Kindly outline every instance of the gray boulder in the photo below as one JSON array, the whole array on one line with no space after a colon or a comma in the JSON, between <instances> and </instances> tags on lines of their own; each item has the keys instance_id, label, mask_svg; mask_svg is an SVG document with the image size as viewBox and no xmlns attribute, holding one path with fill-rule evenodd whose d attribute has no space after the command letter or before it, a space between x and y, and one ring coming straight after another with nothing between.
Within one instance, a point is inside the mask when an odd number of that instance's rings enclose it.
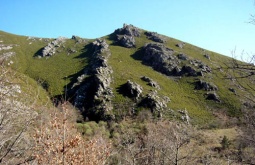
<instances>
[{"instance_id":1,"label":"gray boulder","mask_svg":"<svg viewBox=\"0 0 255 165\"><path fill-rule=\"evenodd\" d=\"M163 97L158 96L157 91L152 91L144 97L140 104L140 106L142 106L150 109L152 113L156 114L159 116L157 117L162 117L162 112L167 109L167 104L170 100L169 98L165 96Z\"/></svg>"},{"instance_id":2,"label":"gray boulder","mask_svg":"<svg viewBox=\"0 0 255 165\"><path fill-rule=\"evenodd\" d=\"M177 47L182 48L185 46L185 43L180 43L176 44Z\"/></svg>"},{"instance_id":3,"label":"gray boulder","mask_svg":"<svg viewBox=\"0 0 255 165\"><path fill-rule=\"evenodd\" d=\"M166 47L162 44L158 43L148 43L150 44L146 44L143 48L144 52L143 60L142 58L143 65L144 64L151 66L154 69L164 74L168 75L172 75L173 73L173 69L178 66L179 62L179 60L173 55L174 53L175 52L171 49Z\"/></svg>"},{"instance_id":4,"label":"gray boulder","mask_svg":"<svg viewBox=\"0 0 255 165\"><path fill-rule=\"evenodd\" d=\"M130 96L131 96L131 97L136 99L137 100L139 99L143 91L143 88L138 84L129 80L128 80L126 84L127 89L126 89L128 93L126 94Z\"/></svg>"},{"instance_id":5,"label":"gray boulder","mask_svg":"<svg viewBox=\"0 0 255 165\"><path fill-rule=\"evenodd\" d=\"M194 84L196 84L195 87L196 90L200 90L203 89L207 91L214 91L218 90L218 87L215 85L211 83L206 82L201 80L198 81Z\"/></svg>"},{"instance_id":6,"label":"gray boulder","mask_svg":"<svg viewBox=\"0 0 255 165\"><path fill-rule=\"evenodd\" d=\"M73 35L71 39L75 41L76 45L77 44L85 43L86 41L86 40L81 38L78 36Z\"/></svg>"},{"instance_id":7,"label":"gray boulder","mask_svg":"<svg viewBox=\"0 0 255 165\"><path fill-rule=\"evenodd\" d=\"M60 37L54 40L49 43L48 44L48 45L43 48L41 56L43 57L50 56L54 55L56 52L58 47L59 47L64 43L66 39L62 37Z\"/></svg>"},{"instance_id":8,"label":"gray boulder","mask_svg":"<svg viewBox=\"0 0 255 165\"><path fill-rule=\"evenodd\" d=\"M180 75L193 76L201 76L200 73L201 72L196 71L196 69L188 65L184 65L181 70Z\"/></svg>"},{"instance_id":9,"label":"gray boulder","mask_svg":"<svg viewBox=\"0 0 255 165\"><path fill-rule=\"evenodd\" d=\"M125 35L123 36L118 35L118 37L117 35L118 41L122 47L123 45L124 47L129 48L135 47L135 38L132 36Z\"/></svg>"},{"instance_id":10,"label":"gray boulder","mask_svg":"<svg viewBox=\"0 0 255 165\"><path fill-rule=\"evenodd\" d=\"M144 76L143 76L140 78L144 81L148 83L148 85L158 89L160 89L160 87L157 82L153 81L151 78Z\"/></svg>"},{"instance_id":11,"label":"gray boulder","mask_svg":"<svg viewBox=\"0 0 255 165\"><path fill-rule=\"evenodd\" d=\"M132 25L130 25L124 24L123 27L116 30L115 30L114 34L115 33L117 37L117 43L121 44L120 45L128 48L135 47L135 37L140 37L141 34L139 29L136 27Z\"/></svg>"},{"instance_id":12,"label":"gray boulder","mask_svg":"<svg viewBox=\"0 0 255 165\"><path fill-rule=\"evenodd\" d=\"M116 34L119 35L125 35L129 36L140 37L141 34L140 29L130 24L131 25L125 24L123 24L123 27L116 30L115 31Z\"/></svg>"},{"instance_id":13,"label":"gray boulder","mask_svg":"<svg viewBox=\"0 0 255 165\"><path fill-rule=\"evenodd\" d=\"M164 36L162 36L155 32L145 32L145 34L147 37L149 39L155 42L163 43L166 42L163 37Z\"/></svg>"},{"instance_id":14,"label":"gray boulder","mask_svg":"<svg viewBox=\"0 0 255 165\"><path fill-rule=\"evenodd\" d=\"M183 54L179 54L177 55L178 59L183 60L185 61L189 59L187 55Z\"/></svg>"}]
</instances>

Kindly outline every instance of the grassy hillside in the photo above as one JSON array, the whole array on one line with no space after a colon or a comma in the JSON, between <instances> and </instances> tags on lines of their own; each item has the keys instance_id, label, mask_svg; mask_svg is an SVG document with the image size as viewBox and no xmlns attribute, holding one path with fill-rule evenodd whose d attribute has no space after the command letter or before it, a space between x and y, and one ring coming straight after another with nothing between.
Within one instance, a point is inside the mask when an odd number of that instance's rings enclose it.
<instances>
[{"instance_id":1,"label":"grassy hillside","mask_svg":"<svg viewBox=\"0 0 255 165\"><path fill-rule=\"evenodd\" d=\"M143 64L141 60L143 55L140 50L146 43L153 42L147 38L142 29L140 37L135 37L136 41L136 48L126 48L116 45L112 37L113 34L103 37L110 46L111 55L109 59L109 64L113 70L112 78L113 82L111 85L114 93L113 102L114 108L113 113L120 113L118 108L127 109L133 101L119 93L119 88L130 79L143 87L143 91L142 95L146 95L149 91L154 89L141 80L141 76L148 76L157 82L161 88L158 92L160 95L169 97L171 101L167 105L174 111L187 109L189 115L193 124L207 124L215 125L216 120L215 116L223 113L235 117L240 116L240 108L241 104L240 99L242 92L230 79L226 79L229 75L225 69L231 58L198 47L187 43L182 49L175 45L183 42L169 37L163 36L166 40L165 46L174 50L174 55L185 54L191 59L195 59L201 61L212 69L212 73L209 73L202 77L173 77L162 74ZM82 43L72 39L66 39L64 43L60 46L52 57L40 58L37 56L42 52L42 48L54 39L41 38L21 36L11 34L0 31L0 44L8 45L12 45L13 48L9 50L2 50L1 54L12 51L16 54L10 58L14 63L10 66L15 70L35 80L39 84L45 88L51 98L53 97L65 94L65 90L67 85L71 86L82 73L89 63L93 52L91 48L91 43L95 40L82 39ZM205 99L205 95L208 91L200 90L194 90L195 86L194 83L200 79L215 84L219 89L217 93L222 101L221 103ZM170 112L165 112L165 115L168 119L173 117ZM233 88L237 91L238 95L236 95L228 89ZM210 60L204 56L206 54L210 56ZM70 53L70 49L75 51Z\"/></svg>"}]
</instances>

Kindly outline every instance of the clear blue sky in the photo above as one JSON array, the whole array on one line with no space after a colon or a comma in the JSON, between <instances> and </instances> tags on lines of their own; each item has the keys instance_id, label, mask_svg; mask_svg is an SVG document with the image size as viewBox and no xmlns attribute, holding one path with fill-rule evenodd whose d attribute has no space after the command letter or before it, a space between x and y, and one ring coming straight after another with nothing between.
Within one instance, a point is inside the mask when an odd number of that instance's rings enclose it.
<instances>
[{"instance_id":1,"label":"clear blue sky","mask_svg":"<svg viewBox=\"0 0 255 165\"><path fill-rule=\"evenodd\" d=\"M0 30L16 34L23 35L54 38L60 36L70 37L76 35L86 38L97 38L111 33L125 23L132 24L143 29L160 33L216 52L231 56L231 50L236 49L238 54L243 50L249 54L255 53L255 25L248 24L249 19L251 14L255 14L255 9L254 0L156 0L94 0L96 1L88 0L0 0Z\"/></svg>"}]
</instances>

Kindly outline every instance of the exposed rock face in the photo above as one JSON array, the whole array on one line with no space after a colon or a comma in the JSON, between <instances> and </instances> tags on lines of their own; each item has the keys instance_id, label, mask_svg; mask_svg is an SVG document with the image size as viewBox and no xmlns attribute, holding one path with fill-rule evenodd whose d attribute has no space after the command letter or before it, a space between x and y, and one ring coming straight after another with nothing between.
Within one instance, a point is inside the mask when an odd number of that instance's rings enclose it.
<instances>
[{"instance_id":1,"label":"exposed rock face","mask_svg":"<svg viewBox=\"0 0 255 165\"><path fill-rule=\"evenodd\" d=\"M110 87L111 81L112 68L108 66L108 59L111 54L107 44L105 40L98 39L92 43L94 51L90 68L86 74L89 76L82 75L78 78L78 82L74 84L75 86L80 85L79 89L76 91L75 106L81 109L87 108L88 109L92 109L88 112L85 112L86 115L94 115L98 119L106 119L108 111L112 110L111 100L113 96L112 90Z\"/></svg>"},{"instance_id":2,"label":"exposed rock face","mask_svg":"<svg viewBox=\"0 0 255 165\"><path fill-rule=\"evenodd\" d=\"M156 70L167 75L172 75L173 73L173 69L178 66L179 62L177 58L173 55L174 51L171 49L166 47L162 44L156 43L148 43L150 44L146 44L143 48L144 50L143 63L147 65L151 66Z\"/></svg>"},{"instance_id":3,"label":"exposed rock face","mask_svg":"<svg viewBox=\"0 0 255 165\"><path fill-rule=\"evenodd\" d=\"M0 51L3 50L9 50L13 48L13 46L12 45L8 45L0 44Z\"/></svg>"},{"instance_id":4,"label":"exposed rock face","mask_svg":"<svg viewBox=\"0 0 255 165\"><path fill-rule=\"evenodd\" d=\"M125 24L124 23L123 28L118 28L120 29L115 30L115 34L117 35L117 41L120 45L128 48L135 47L135 38L133 37L140 37L141 33L140 35L140 30L136 27L132 25L129 25Z\"/></svg>"},{"instance_id":5,"label":"exposed rock face","mask_svg":"<svg viewBox=\"0 0 255 165\"><path fill-rule=\"evenodd\" d=\"M162 117L162 112L167 108L167 104L170 100L169 98L165 96L166 97L162 97L158 96L157 91L152 91L151 93L147 94L143 100L141 101L140 105L146 107L151 109L149 110L153 111L151 112L158 115L158 117Z\"/></svg>"},{"instance_id":6,"label":"exposed rock face","mask_svg":"<svg viewBox=\"0 0 255 165\"><path fill-rule=\"evenodd\" d=\"M179 75L194 76L201 76L201 72L195 71L197 70L192 67L187 65L186 65L184 66L183 66L180 73L179 74Z\"/></svg>"},{"instance_id":7,"label":"exposed rock face","mask_svg":"<svg viewBox=\"0 0 255 165\"><path fill-rule=\"evenodd\" d=\"M215 85L211 83L206 82L201 80L197 81L196 84L195 89L199 90L203 89L207 91L214 91L218 90L218 87Z\"/></svg>"},{"instance_id":8,"label":"exposed rock face","mask_svg":"<svg viewBox=\"0 0 255 165\"><path fill-rule=\"evenodd\" d=\"M176 44L177 47L182 48L185 46L185 43L180 43Z\"/></svg>"},{"instance_id":9,"label":"exposed rock face","mask_svg":"<svg viewBox=\"0 0 255 165\"><path fill-rule=\"evenodd\" d=\"M73 35L71 39L75 41L76 43L80 44L86 42L86 40L81 38L78 36Z\"/></svg>"},{"instance_id":10,"label":"exposed rock face","mask_svg":"<svg viewBox=\"0 0 255 165\"><path fill-rule=\"evenodd\" d=\"M65 38L61 37L58 38L54 40L49 43L48 44L48 45L44 47L42 51L42 55L41 55L42 57L51 56L55 54L58 47L62 46L60 45L63 44L65 42Z\"/></svg>"},{"instance_id":11,"label":"exposed rock face","mask_svg":"<svg viewBox=\"0 0 255 165\"><path fill-rule=\"evenodd\" d=\"M207 95L206 99L211 100L218 102L222 102L221 101L218 95L214 92L215 93L209 93L205 94Z\"/></svg>"},{"instance_id":12,"label":"exposed rock face","mask_svg":"<svg viewBox=\"0 0 255 165\"><path fill-rule=\"evenodd\" d=\"M181 118L182 120L188 124L190 124L190 118L188 114L188 112L185 107L185 110L179 110L178 112L182 115Z\"/></svg>"},{"instance_id":13,"label":"exposed rock face","mask_svg":"<svg viewBox=\"0 0 255 165\"><path fill-rule=\"evenodd\" d=\"M211 70L208 66L197 60L190 60L188 59L187 55L181 54L175 56L173 50L164 46L163 44L157 43L148 43L143 47L144 55L142 60L144 65L145 64L150 66L154 68L153 69L169 76L184 76L182 75L189 76L203 76L202 72L211 72ZM190 62L190 65L181 65L181 61L179 60L189 60L189 63Z\"/></svg>"},{"instance_id":14,"label":"exposed rock face","mask_svg":"<svg viewBox=\"0 0 255 165\"><path fill-rule=\"evenodd\" d=\"M116 34L121 35L125 35L129 36L140 37L141 34L139 28L136 27L132 25L123 24L123 27L116 30L115 31Z\"/></svg>"},{"instance_id":15,"label":"exposed rock face","mask_svg":"<svg viewBox=\"0 0 255 165\"><path fill-rule=\"evenodd\" d=\"M139 99L142 93L143 89L140 85L136 83L129 80L128 80L126 84L128 94L127 92L127 96L128 95L131 97L135 98L137 100Z\"/></svg>"},{"instance_id":16,"label":"exposed rock face","mask_svg":"<svg viewBox=\"0 0 255 165\"><path fill-rule=\"evenodd\" d=\"M142 80L149 83L148 84L148 85L158 89L160 89L160 87L157 82L153 81L151 78L144 76L140 78L142 79Z\"/></svg>"},{"instance_id":17,"label":"exposed rock face","mask_svg":"<svg viewBox=\"0 0 255 165\"><path fill-rule=\"evenodd\" d=\"M164 37L155 32L145 32L145 34L147 37L149 39L155 42L163 43L166 42L163 38Z\"/></svg>"},{"instance_id":18,"label":"exposed rock face","mask_svg":"<svg viewBox=\"0 0 255 165\"><path fill-rule=\"evenodd\" d=\"M187 55L183 54L179 54L177 55L178 59L182 60L186 60L185 61L189 59Z\"/></svg>"},{"instance_id":19,"label":"exposed rock face","mask_svg":"<svg viewBox=\"0 0 255 165\"><path fill-rule=\"evenodd\" d=\"M212 69L208 66L202 62L198 60L190 60L190 64L193 65L198 68L203 72L207 73L211 73L212 71Z\"/></svg>"},{"instance_id":20,"label":"exposed rock face","mask_svg":"<svg viewBox=\"0 0 255 165\"><path fill-rule=\"evenodd\" d=\"M135 47L135 38L132 36L127 36L129 35L119 36L121 35L117 36L118 41L120 44L121 45L127 48L130 48Z\"/></svg>"}]
</instances>

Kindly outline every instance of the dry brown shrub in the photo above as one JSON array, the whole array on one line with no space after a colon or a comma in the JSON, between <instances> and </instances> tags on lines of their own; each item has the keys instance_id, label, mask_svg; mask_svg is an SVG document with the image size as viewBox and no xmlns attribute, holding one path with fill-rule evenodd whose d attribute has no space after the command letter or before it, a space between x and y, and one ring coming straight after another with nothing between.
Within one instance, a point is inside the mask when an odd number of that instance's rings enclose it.
<instances>
[{"instance_id":1,"label":"dry brown shrub","mask_svg":"<svg viewBox=\"0 0 255 165\"><path fill-rule=\"evenodd\" d=\"M73 123L68 120L72 117L72 112L68 107L66 103L64 103L61 108L61 112L55 109L51 113L49 119L42 120L41 125L34 136L35 144L35 150L34 154L36 162L39 164L68 164L91 165L101 165L105 163L110 154L111 144L104 139L99 135L90 139L82 137Z\"/></svg>"}]
</instances>

